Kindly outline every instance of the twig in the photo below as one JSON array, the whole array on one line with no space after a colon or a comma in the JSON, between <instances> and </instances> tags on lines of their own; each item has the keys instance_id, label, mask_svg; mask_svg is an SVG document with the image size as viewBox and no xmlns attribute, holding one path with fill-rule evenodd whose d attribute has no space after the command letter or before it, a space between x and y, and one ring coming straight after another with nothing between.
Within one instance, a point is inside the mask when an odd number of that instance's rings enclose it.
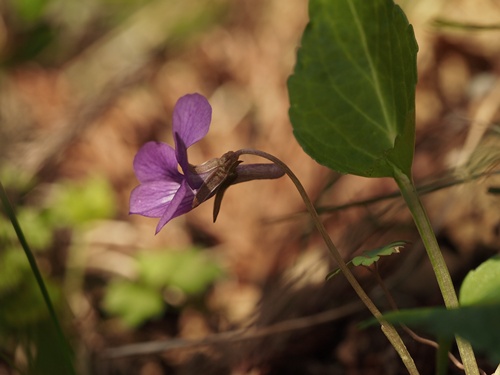
<instances>
[{"instance_id":1,"label":"twig","mask_svg":"<svg viewBox=\"0 0 500 375\"><path fill-rule=\"evenodd\" d=\"M109 349L104 352L104 356L110 358L117 358L136 355L152 354L177 349L190 349L218 344L223 344L232 343L250 340L281 333L303 329L335 320L339 319L355 312L363 310L363 305L357 301L338 308L326 311L313 315L284 321L265 327L260 328L254 327L235 330L211 335L199 340L176 339L132 344Z\"/></svg>"}]
</instances>

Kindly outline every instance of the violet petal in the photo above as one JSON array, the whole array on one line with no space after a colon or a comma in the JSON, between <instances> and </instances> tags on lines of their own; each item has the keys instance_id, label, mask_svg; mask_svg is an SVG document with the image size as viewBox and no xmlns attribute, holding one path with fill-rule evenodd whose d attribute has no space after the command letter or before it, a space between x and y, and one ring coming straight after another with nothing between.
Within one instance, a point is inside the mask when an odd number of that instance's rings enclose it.
<instances>
[{"instance_id":1,"label":"violet petal","mask_svg":"<svg viewBox=\"0 0 500 375\"><path fill-rule=\"evenodd\" d=\"M162 217L182 184L173 181L158 180L141 184L132 190L130 198L130 214L138 214L149 217Z\"/></svg>"},{"instance_id":2,"label":"violet petal","mask_svg":"<svg viewBox=\"0 0 500 375\"><path fill-rule=\"evenodd\" d=\"M182 176L179 172L177 166L177 161L174 150L169 145L158 142L149 142L144 144L135 156L133 164L135 173L138 179L142 183L157 180L169 180L178 182L180 184L182 180Z\"/></svg>"},{"instance_id":3,"label":"violet petal","mask_svg":"<svg viewBox=\"0 0 500 375\"><path fill-rule=\"evenodd\" d=\"M172 128L174 135L176 153L177 159L182 167L182 161L187 158L186 149L193 144L197 142L207 134L212 120L212 108L205 97L199 94L188 94L179 99L175 105L172 123ZM183 144L178 144L180 139ZM177 133L178 137L175 136Z\"/></svg>"},{"instance_id":4,"label":"violet petal","mask_svg":"<svg viewBox=\"0 0 500 375\"><path fill-rule=\"evenodd\" d=\"M156 230L157 234L162 228L165 225L171 220L176 217L191 211L192 207L192 203L195 195L195 193L189 186L186 180L183 180L178 190L168 206L166 210L163 214L158 224Z\"/></svg>"}]
</instances>

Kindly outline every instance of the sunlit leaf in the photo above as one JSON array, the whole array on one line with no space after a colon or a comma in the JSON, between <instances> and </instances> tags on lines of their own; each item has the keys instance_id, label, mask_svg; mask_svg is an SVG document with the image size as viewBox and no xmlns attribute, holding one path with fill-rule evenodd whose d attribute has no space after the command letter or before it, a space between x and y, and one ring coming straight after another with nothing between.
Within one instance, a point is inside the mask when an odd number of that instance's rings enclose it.
<instances>
[{"instance_id":1,"label":"sunlit leaf","mask_svg":"<svg viewBox=\"0 0 500 375\"><path fill-rule=\"evenodd\" d=\"M372 177L393 176L393 165L409 176L414 148L416 64L417 46L412 28L401 9L390 0L310 0L309 5L310 21L304 33L294 72L288 82L291 107L289 112L295 136L306 152L318 162L340 172Z\"/></svg>"},{"instance_id":2,"label":"sunlit leaf","mask_svg":"<svg viewBox=\"0 0 500 375\"><path fill-rule=\"evenodd\" d=\"M210 284L221 275L221 271L217 264L212 261L202 253L196 252L191 252L184 260L176 271L172 276L171 285L176 286L188 295L195 295L204 292Z\"/></svg>"},{"instance_id":3,"label":"sunlit leaf","mask_svg":"<svg viewBox=\"0 0 500 375\"><path fill-rule=\"evenodd\" d=\"M405 241L397 241L387 245L374 249L363 252L361 255L357 256L348 262L347 263L348 266L352 265L355 266L369 266L378 261L381 256L387 256L399 253L401 248L409 243ZM326 275L326 281L333 277L340 273L340 269L338 268Z\"/></svg>"},{"instance_id":4,"label":"sunlit leaf","mask_svg":"<svg viewBox=\"0 0 500 375\"><path fill-rule=\"evenodd\" d=\"M111 314L115 314L121 317L123 321L127 326L134 327L149 319L159 315L164 311L165 305L160 292L148 286L128 281L117 281L110 284L107 288L103 303L104 308Z\"/></svg>"},{"instance_id":5,"label":"sunlit leaf","mask_svg":"<svg viewBox=\"0 0 500 375\"><path fill-rule=\"evenodd\" d=\"M188 295L198 294L203 292L213 281L221 275L221 271L217 264L201 251L193 249L192 250L178 251L149 252L141 254L138 259L141 279L146 283L158 287L166 287L170 286L178 288Z\"/></svg>"},{"instance_id":6,"label":"sunlit leaf","mask_svg":"<svg viewBox=\"0 0 500 375\"><path fill-rule=\"evenodd\" d=\"M495 256L483 263L474 270L470 271L465 278L461 286L459 297L460 304L464 306L493 303L500 303L500 256Z\"/></svg>"},{"instance_id":7,"label":"sunlit leaf","mask_svg":"<svg viewBox=\"0 0 500 375\"><path fill-rule=\"evenodd\" d=\"M43 12L49 2L48 0L16 0L10 2L15 15L20 19L18 20L24 23L27 24L33 23L38 21L42 18Z\"/></svg>"},{"instance_id":8,"label":"sunlit leaf","mask_svg":"<svg viewBox=\"0 0 500 375\"><path fill-rule=\"evenodd\" d=\"M52 241L53 237L53 229L49 222L44 215L41 214L39 208L27 207L23 207L18 210L18 220L24 231L32 249L35 250L44 250L48 248Z\"/></svg>"},{"instance_id":9,"label":"sunlit leaf","mask_svg":"<svg viewBox=\"0 0 500 375\"><path fill-rule=\"evenodd\" d=\"M353 265L356 266L362 265L365 266L369 266L379 260L381 256L387 256L399 253L401 248L405 246L409 242L403 241L398 241L387 245L371 250L363 252L361 255L354 258L352 260Z\"/></svg>"},{"instance_id":10,"label":"sunlit leaf","mask_svg":"<svg viewBox=\"0 0 500 375\"><path fill-rule=\"evenodd\" d=\"M167 286L171 283L172 275L178 267L181 260L182 255L179 256L177 251L164 250L162 251L144 251L138 254L137 259L138 263L139 277L146 284L156 288L162 288Z\"/></svg>"},{"instance_id":11,"label":"sunlit leaf","mask_svg":"<svg viewBox=\"0 0 500 375\"><path fill-rule=\"evenodd\" d=\"M114 194L108 181L104 178L99 178L95 177L81 182L73 182L67 181L57 188L60 189L54 194L56 197L52 203L51 218L56 226L71 226L83 224L93 220L109 218L115 213L116 207Z\"/></svg>"}]
</instances>

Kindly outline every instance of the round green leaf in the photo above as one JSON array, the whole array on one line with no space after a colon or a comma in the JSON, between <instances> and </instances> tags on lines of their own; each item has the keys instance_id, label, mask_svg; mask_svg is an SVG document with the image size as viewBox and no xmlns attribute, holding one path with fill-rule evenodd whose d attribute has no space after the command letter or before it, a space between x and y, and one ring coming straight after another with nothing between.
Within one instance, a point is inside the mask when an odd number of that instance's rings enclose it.
<instances>
[{"instance_id":1,"label":"round green leaf","mask_svg":"<svg viewBox=\"0 0 500 375\"><path fill-rule=\"evenodd\" d=\"M394 165L409 176L413 156L415 119L416 54L418 49L412 28L401 9L390 0L311 0L309 5L310 21L304 33L294 73L288 81L288 86L291 106L289 112L295 136L305 151L318 162L340 172L370 177L392 177Z\"/></svg>"},{"instance_id":2,"label":"round green leaf","mask_svg":"<svg viewBox=\"0 0 500 375\"><path fill-rule=\"evenodd\" d=\"M463 282L459 294L459 298L461 305L465 306L491 303L493 302L500 303L500 256L495 256L483 263L477 268L469 272Z\"/></svg>"}]
</instances>

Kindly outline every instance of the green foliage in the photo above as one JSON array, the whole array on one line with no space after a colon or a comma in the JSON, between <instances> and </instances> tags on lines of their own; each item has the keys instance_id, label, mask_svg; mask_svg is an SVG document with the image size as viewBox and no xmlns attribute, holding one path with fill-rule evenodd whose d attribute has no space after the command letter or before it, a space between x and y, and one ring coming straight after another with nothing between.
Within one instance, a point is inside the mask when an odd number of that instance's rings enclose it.
<instances>
[{"instance_id":1,"label":"green foliage","mask_svg":"<svg viewBox=\"0 0 500 375\"><path fill-rule=\"evenodd\" d=\"M159 315L165 311L166 305L163 299L162 290L173 290L187 297L195 296L202 293L222 274L218 265L203 252L195 249L182 251L144 252L137 255L138 267L138 277L136 281L121 280L111 283L106 290L103 305L104 309L111 314L119 316L127 326L132 327L138 326L146 321Z\"/></svg>"},{"instance_id":2,"label":"green foliage","mask_svg":"<svg viewBox=\"0 0 500 375\"><path fill-rule=\"evenodd\" d=\"M361 265L365 266L369 266L378 261L381 256L388 256L396 253L396 254L400 252L400 248L406 245L409 242L403 241L397 241L390 244L371 250L365 252L361 255L353 258L352 262L355 267Z\"/></svg>"},{"instance_id":3,"label":"green foliage","mask_svg":"<svg viewBox=\"0 0 500 375\"><path fill-rule=\"evenodd\" d=\"M289 112L295 136L305 151L318 162L340 172L372 177L393 177L393 165L410 175L414 144L415 111L416 59L417 47L412 28L401 9L390 0L311 0L309 5L310 21L304 33L294 73L288 82L291 107Z\"/></svg>"},{"instance_id":4,"label":"green foliage","mask_svg":"<svg viewBox=\"0 0 500 375\"><path fill-rule=\"evenodd\" d=\"M53 227L50 222L49 218L36 207L23 207L19 209L17 217L19 221L23 226L23 231L29 235L30 245L34 251L42 251L46 249L50 246L53 239Z\"/></svg>"},{"instance_id":5,"label":"green foliage","mask_svg":"<svg viewBox=\"0 0 500 375\"><path fill-rule=\"evenodd\" d=\"M488 305L477 305L469 306L453 309L446 309L441 307L435 308L404 310L388 314L384 314L384 319L391 323L419 328L446 341L452 340L455 335L458 335L470 342L473 347L487 354L492 361L498 363L500 360L500 328L500 303Z\"/></svg>"},{"instance_id":6,"label":"green foliage","mask_svg":"<svg viewBox=\"0 0 500 375\"><path fill-rule=\"evenodd\" d=\"M198 35L202 31L224 17L228 11L228 3L222 2L206 2L200 1L197 6L192 6L192 16L184 19L178 19L171 31L171 37L176 42L182 41L194 35Z\"/></svg>"},{"instance_id":7,"label":"green foliage","mask_svg":"<svg viewBox=\"0 0 500 375\"><path fill-rule=\"evenodd\" d=\"M221 275L221 270L215 262L206 256L206 254L196 249L181 251L149 252L143 252L138 258L140 273L140 277L149 285L156 287L166 287L171 286L179 289L188 295L195 295L201 293L215 280Z\"/></svg>"},{"instance_id":8,"label":"green foliage","mask_svg":"<svg viewBox=\"0 0 500 375\"><path fill-rule=\"evenodd\" d=\"M92 24L102 28L110 28L121 22L140 6L151 0L134 0L124 1L106 0L85 2L50 0L7 0L2 10L6 13L4 18L8 20L7 48L0 52L0 67L14 67L33 60L52 64L56 61L66 58L79 51L75 51L75 46L81 47L81 40L88 36L82 35L85 31L85 24Z\"/></svg>"},{"instance_id":9,"label":"green foliage","mask_svg":"<svg viewBox=\"0 0 500 375\"><path fill-rule=\"evenodd\" d=\"M0 301L6 296L10 294L22 283L23 279L26 275L26 272L29 271L29 266L26 257L20 249L16 248L7 248L9 249L4 249L0 255Z\"/></svg>"},{"instance_id":10,"label":"green foliage","mask_svg":"<svg viewBox=\"0 0 500 375\"><path fill-rule=\"evenodd\" d=\"M112 217L115 213L116 209L116 204L114 200L114 194L108 181L105 178L95 177L82 182L76 182L68 181L63 184L56 193L54 199L51 203L51 212L49 216L55 227L70 227L85 224L91 221L101 219Z\"/></svg>"},{"instance_id":11,"label":"green foliage","mask_svg":"<svg viewBox=\"0 0 500 375\"><path fill-rule=\"evenodd\" d=\"M476 269L469 272L462 284L459 295L460 305L465 306L494 303L500 304L500 256L496 256L483 263Z\"/></svg>"},{"instance_id":12,"label":"green foliage","mask_svg":"<svg viewBox=\"0 0 500 375\"><path fill-rule=\"evenodd\" d=\"M33 250L43 250L49 246L52 240L52 232L53 228L42 213L39 208L31 207L19 207L17 216L18 220L22 225L25 232L29 234L30 243ZM8 244L14 246L17 242L17 237L15 232L13 231L11 222L6 217L0 216L0 243L3 243L5 247Z\"/></svg>"},{"instance_id":13,"label":"green foliage","mask_svg":"<svg viewBox=\"0 0 500 375\"><path fill-rule=\"evenodd\" d=\"M71 361L72 357L63 344L54 324L34 273L20 244L11 222L4 215L0 218L0 351L8 353L21 346L28 357L26 373L41 374L73 374ZM61 185L54 191L54 205L44 208L47 202L40 202L42 207L23 205L16 207L17 219L32 250L40 252L49 249L52 244L55 230L62 227L78 227L93 220L109 217L114 211L114 201L109 184L104 179L94 179L78 184L70 182ZM19 173L18 176L4 168L1 172L13 197L22 197L32 189L31 182ZM44 283L51 301L56 310L61 310L61 291L59 286L48 278L44 278Z\"/></svg>"},{"instance_id":14,"label":"green foliage","mask_svg":"<svg viewBox=\"0 0 500 375\"><path fill-rule=\"evenodd\" d=\"M59 340L53 326L53 322L49 320L45 320L37 324L36 330L33 330L30 338L33 344L28 350L32 350L31 356L34 360L29 364L28 374L44 375L65 374L75 374L73 366L74 357L73 353L66 353L64 346L56 344Z\"/></svg>"},{"instance_id":15,"label":"green foliage","mask_svg":"<svg viewBox=\"0 0 500 375\"><path fill-rule=\"evenodd\" d=\"M33 275L27 269L21 283L18 284L14 292L6 295L2 299L2 308L0 314L0 325L4 332L15 332L19 330L24 331L28 328L33 328L40 322L48 320L48 312L43 299L38 285ZM46 285L53 303L57 304L60 298L60 290L53 284L46 280Z\"/></svg>"},{"instance_id":16,"label":"green foliage","mask_svg":"<svg viewBox=\"0 0 500 375\"><path fill-rule=\"evenodd\" d=\"M379 260L381 256L388 256L393 254L397 254L400 252L400 248L405 246L409 242L403 241L396 241L384 246L374 249L365 251L359 256L357 256L350 261L346 263L349 266L370 266ZM326 280L328 280L340 273L340 269L338 268L326 275Z\"/></svg>"},{"instance_id":17,"label":"green foliage","mask_svg":"<svg viewBox=\"0 0 500 375\"><path fill-rule=\"evenodd\" d=\"M470 271L464 280L460 292L460 299L462 307L453 309L435 308L404 310L383 315L386 320L395 324L402 324L412 327L416 327L436 336L443 342L450 341L456 334L467 340L477 349L487 354L492 361L496 362L500 361L500 315L500 256L495 256L482 264L476 270Z\"/></svg>"},{"instance_id":18,"label":"green foliage","mask_svg":"<svg viewBox=\"0 0 500 375\"><path fill-rule=\"evenodd\" d=\"M7 165L0 165L0 180L6 189L11 190L20 191L22 192L28 189L32 183L30 175L24 171L6 164Z\"/></svg>"},{"instance_id":19,"label":"green foliage","mask_svg":"<svg viewBox=\"0 0 500 375\"><path fill-rule=\"evenodd\" d=\"M132 327L138 326L146 320L159 315L164 311L164 304L161 293L148 285L122 280L113 282L108 285L103 303L104 307L109 313L119 315L126 325Z\"/></svg>"},{"instance_id":20,"label":"green foliage","mask_svg":"<svg viewBox=\"0 0 500 375\"><path fill-rule=\"evenodd\" d=\"M8 3L10 6L14 15L17 19L26 24L30 24L36 22L41 18L46 7L50 0L8 0Z\"/></svg>"},{"instance_id":21,"label":"green foliage","mask_svg":"<svg viewBox=\"0 0 500 375\"><path fill-rule=\"evenodd\" d=\"M33 328L39 323L48 319L48 312L44 302L37 283L32 273L25 255L17 248L4 249L0 255L0 303L2 307L0 310L0 332L7 333L12 333L25 330L29 327ZM60 298L60 292L54 283L46 282L48 291L51 296L52 300L57 302Z\"/></svg>"}]
</instances>

